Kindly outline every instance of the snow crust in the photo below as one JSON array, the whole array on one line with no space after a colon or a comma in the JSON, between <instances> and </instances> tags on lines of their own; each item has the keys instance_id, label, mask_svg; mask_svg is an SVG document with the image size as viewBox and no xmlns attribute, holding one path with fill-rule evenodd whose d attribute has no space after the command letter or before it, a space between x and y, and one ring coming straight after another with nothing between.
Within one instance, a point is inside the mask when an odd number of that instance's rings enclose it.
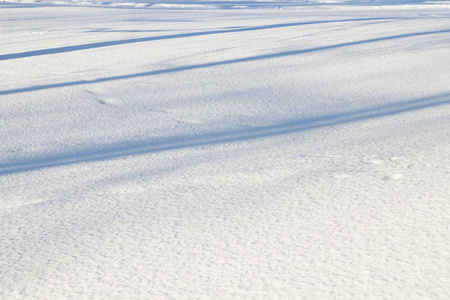
<instances>
[{"instance_id":1,"label":"snow crust","mask_svg":"<svg viewBox=\"0 0 450 300\"><path fill-rule=\"evenodd\" d=\"M447 1L111 1L0 1L0 299L450 299L450 32L450 7Z\"/></svg>"}]
</instances>

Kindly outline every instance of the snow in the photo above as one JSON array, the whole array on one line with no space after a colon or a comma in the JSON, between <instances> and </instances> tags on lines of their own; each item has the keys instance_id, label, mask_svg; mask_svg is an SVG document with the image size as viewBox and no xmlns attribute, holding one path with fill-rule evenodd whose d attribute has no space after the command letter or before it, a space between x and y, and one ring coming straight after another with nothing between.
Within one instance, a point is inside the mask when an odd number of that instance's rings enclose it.
<instances>
[{"instance_id":1,"label":"snow","mask_svg":"<svg viewBox=\"0 0 450 300\"><path fill-rule=\"evenodd\" d=\"M450 3L446 1L179 1L7 1L0 2L0 299L450 299Z\"/></svg>"}]
</instances>

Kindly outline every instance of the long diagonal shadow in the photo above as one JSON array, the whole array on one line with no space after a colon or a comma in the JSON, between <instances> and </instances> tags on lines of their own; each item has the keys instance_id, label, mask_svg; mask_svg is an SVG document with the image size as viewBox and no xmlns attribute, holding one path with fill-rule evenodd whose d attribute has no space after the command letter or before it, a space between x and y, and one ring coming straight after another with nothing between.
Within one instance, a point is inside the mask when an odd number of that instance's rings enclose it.
<instances>
[{"instance_id":1,"label":"long diagonal shadow","mask_svg":"<svg viewBox=\"0 0 450 300\"><path fill-rule=\"evenodd\" d=\"M231 131L215 132L208 134L180 136L161 138L140 142L124 142L116 144L104 145L98 148L82 150L72 154L57 154L38 159L28 159L0 165L0 176L21 172L68 165L114 159L126 156L132 156L201 146L252 140L260 138L270 137L320 128L350 123L399 114L417 110L450 104L450 93L403 102L398 102L385 105L350 111L337 113L302 119L261 127Z\"/></svg>"},{"instance_id":2,"label":"long diagonal shadow","mask_svg":"<svg viewBox=\"0 0 450 300\"><path fill-rule=\"evenodd\" d=\"M162 74L178 72L205 68L231 64L235 64L254 61L291 56L314 52L334 49L358 45L390 40L407 38L411 37L438 34L449 33L450 29L444 30L421 32L390 36L364 40L344 43L306 49L282 52L269 54L252 56L215 62L192 65L153 71L124 75L107 77L90 80L83 80L68 82L43 85L0 91L0 96L5 95L50 89L73 86L98 83L143 77Z\"/></svg>"},{"instance_id":3,"label":"long diagonal shadow","mask_svg":"<svg viewBox=\"0 0 450 300\"><path fill-rule=\"evenodd\" d=\"M236 28L224 30L204 31L200 32L177 34L158 36L128 39L113 41L100 42L69 46L60 47L16 53L0 55L0 61L30 57L63 53L99 48L121 45L134 43L138 43L161 40L183 38L218 34L242 32L263 30L287 27L318 24L365 21L394 20L394 18L361 18L359 19L330 20L295 23L288 23L267 25L263 26L240 28Z\"/></svg>"}]
</instances>

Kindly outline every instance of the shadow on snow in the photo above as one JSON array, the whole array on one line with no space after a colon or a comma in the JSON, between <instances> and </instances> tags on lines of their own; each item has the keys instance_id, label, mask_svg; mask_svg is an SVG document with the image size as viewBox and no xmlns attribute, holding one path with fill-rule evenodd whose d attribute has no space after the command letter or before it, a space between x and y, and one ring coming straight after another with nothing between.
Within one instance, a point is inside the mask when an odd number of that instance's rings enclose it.
<instances>
[{"instance_id":1,"label":"shadow on snow","mask_svg":"<svg viewBox=\"0 0 450 300\"><path fill-rule=\"evenodd\" d=\"M337 113L285 122L267 126L239 130L216 132L200 135L191 135L160 138L139 142L123 142L116 144L104 145L95 149L87 149L71 154L57 154L38 159L31 159L0 165L0 175L4 175L53 167L114 159L127 156L141 155L179 149L184 149L194 147L236 142L276 136L280 135L333 126L394 115L427 108L450 104L450 93L403 102L398 102L369 108Z\"/></svg>"},{"instance_id":2,"label":"shadow on snow","mask_svg":"<svg viewBox=\"0 0 450 300\"><path fill-rule=\"evenodd\" d=\"M297 55L346 47L376 42L420 36L446 33L450 33L450 29L448 30L443 30L413 33L398 35L377 38L338 44L312 48L274 53L227 60L193 65L184 66L178 67L139 73L107 77L90 80L83 80L68 82L43 85L0 91L0 96L5 95L51 89L65 87L99 83L120 80L130 79L177 72L193 70L224 65L234 64L277 58Z\"/></svg>"},{"instance_id":3,"label":"shadow on snow","mask_svg":"<svg viewBox=\"0 0 450 300\"><path fill-rule=\"evenodd\" d=\"M267 25L254 27L236 28L224 30L205 31L199 32L176 34L160 36L126 39L114 41L99 42L86 44L60 47L38 50L16 53L0 55L0 61L23 58L46 55L64 53L99 48L122 45L128 44L171 39L183 38L218 34L243 32L263 30L297 26L319 24L348 22L388 20L394 20L391 18L361 18L359 19L333 20L317 21L298 23L288 23Z\"/></svg>"},{"instance_id":4,"label":"shadow on snow","mask_svg":"<svg viewBox=\"0 0 450 300\"><path fill-rule=\"evenodd\" d=\"M119 158L124 156L137 155L201 146L242 141L268 137L355 122L403 113L420 109L450 104L450 94L443 94L425 98L362 109L337 113L280 123L268 126L240 130L216 132L201 135L181 136L158 138L140 142L124 142L106 145L93 149L80 150L71 154L57 154L37 159L26 159L0 165L0 175L3 175L46 168ZM187 66L126 75L99 78L94 80L85 80L36 86L32 87L0 91L0 95L4 95L80 85L135 78L175 72L187 71L230 64L234 64L302 54L376 42L420 36L446 33L450 32L450 30L421 32L390 36L338 44L306 49L269 54ZM266 29L275 26L295 26L286 24L265 26Z\"/></svg>"}]
</instances>

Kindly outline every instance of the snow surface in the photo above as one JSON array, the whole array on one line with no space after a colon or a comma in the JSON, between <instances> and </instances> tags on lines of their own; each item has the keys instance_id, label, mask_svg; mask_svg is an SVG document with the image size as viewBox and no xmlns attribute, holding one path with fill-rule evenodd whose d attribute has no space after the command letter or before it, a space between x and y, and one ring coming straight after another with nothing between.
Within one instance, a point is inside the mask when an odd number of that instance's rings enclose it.
<instances>
[{"instance_id":1,"label":"snow surface","mask_svg":"<svg viewBox=\"0 0 450 300\"><path fill-rule=\"evenodd\" d=\"M450 3L446 1L147 1L0 1L0 299L450 299Z\"/></svg>"}]
</instances>

